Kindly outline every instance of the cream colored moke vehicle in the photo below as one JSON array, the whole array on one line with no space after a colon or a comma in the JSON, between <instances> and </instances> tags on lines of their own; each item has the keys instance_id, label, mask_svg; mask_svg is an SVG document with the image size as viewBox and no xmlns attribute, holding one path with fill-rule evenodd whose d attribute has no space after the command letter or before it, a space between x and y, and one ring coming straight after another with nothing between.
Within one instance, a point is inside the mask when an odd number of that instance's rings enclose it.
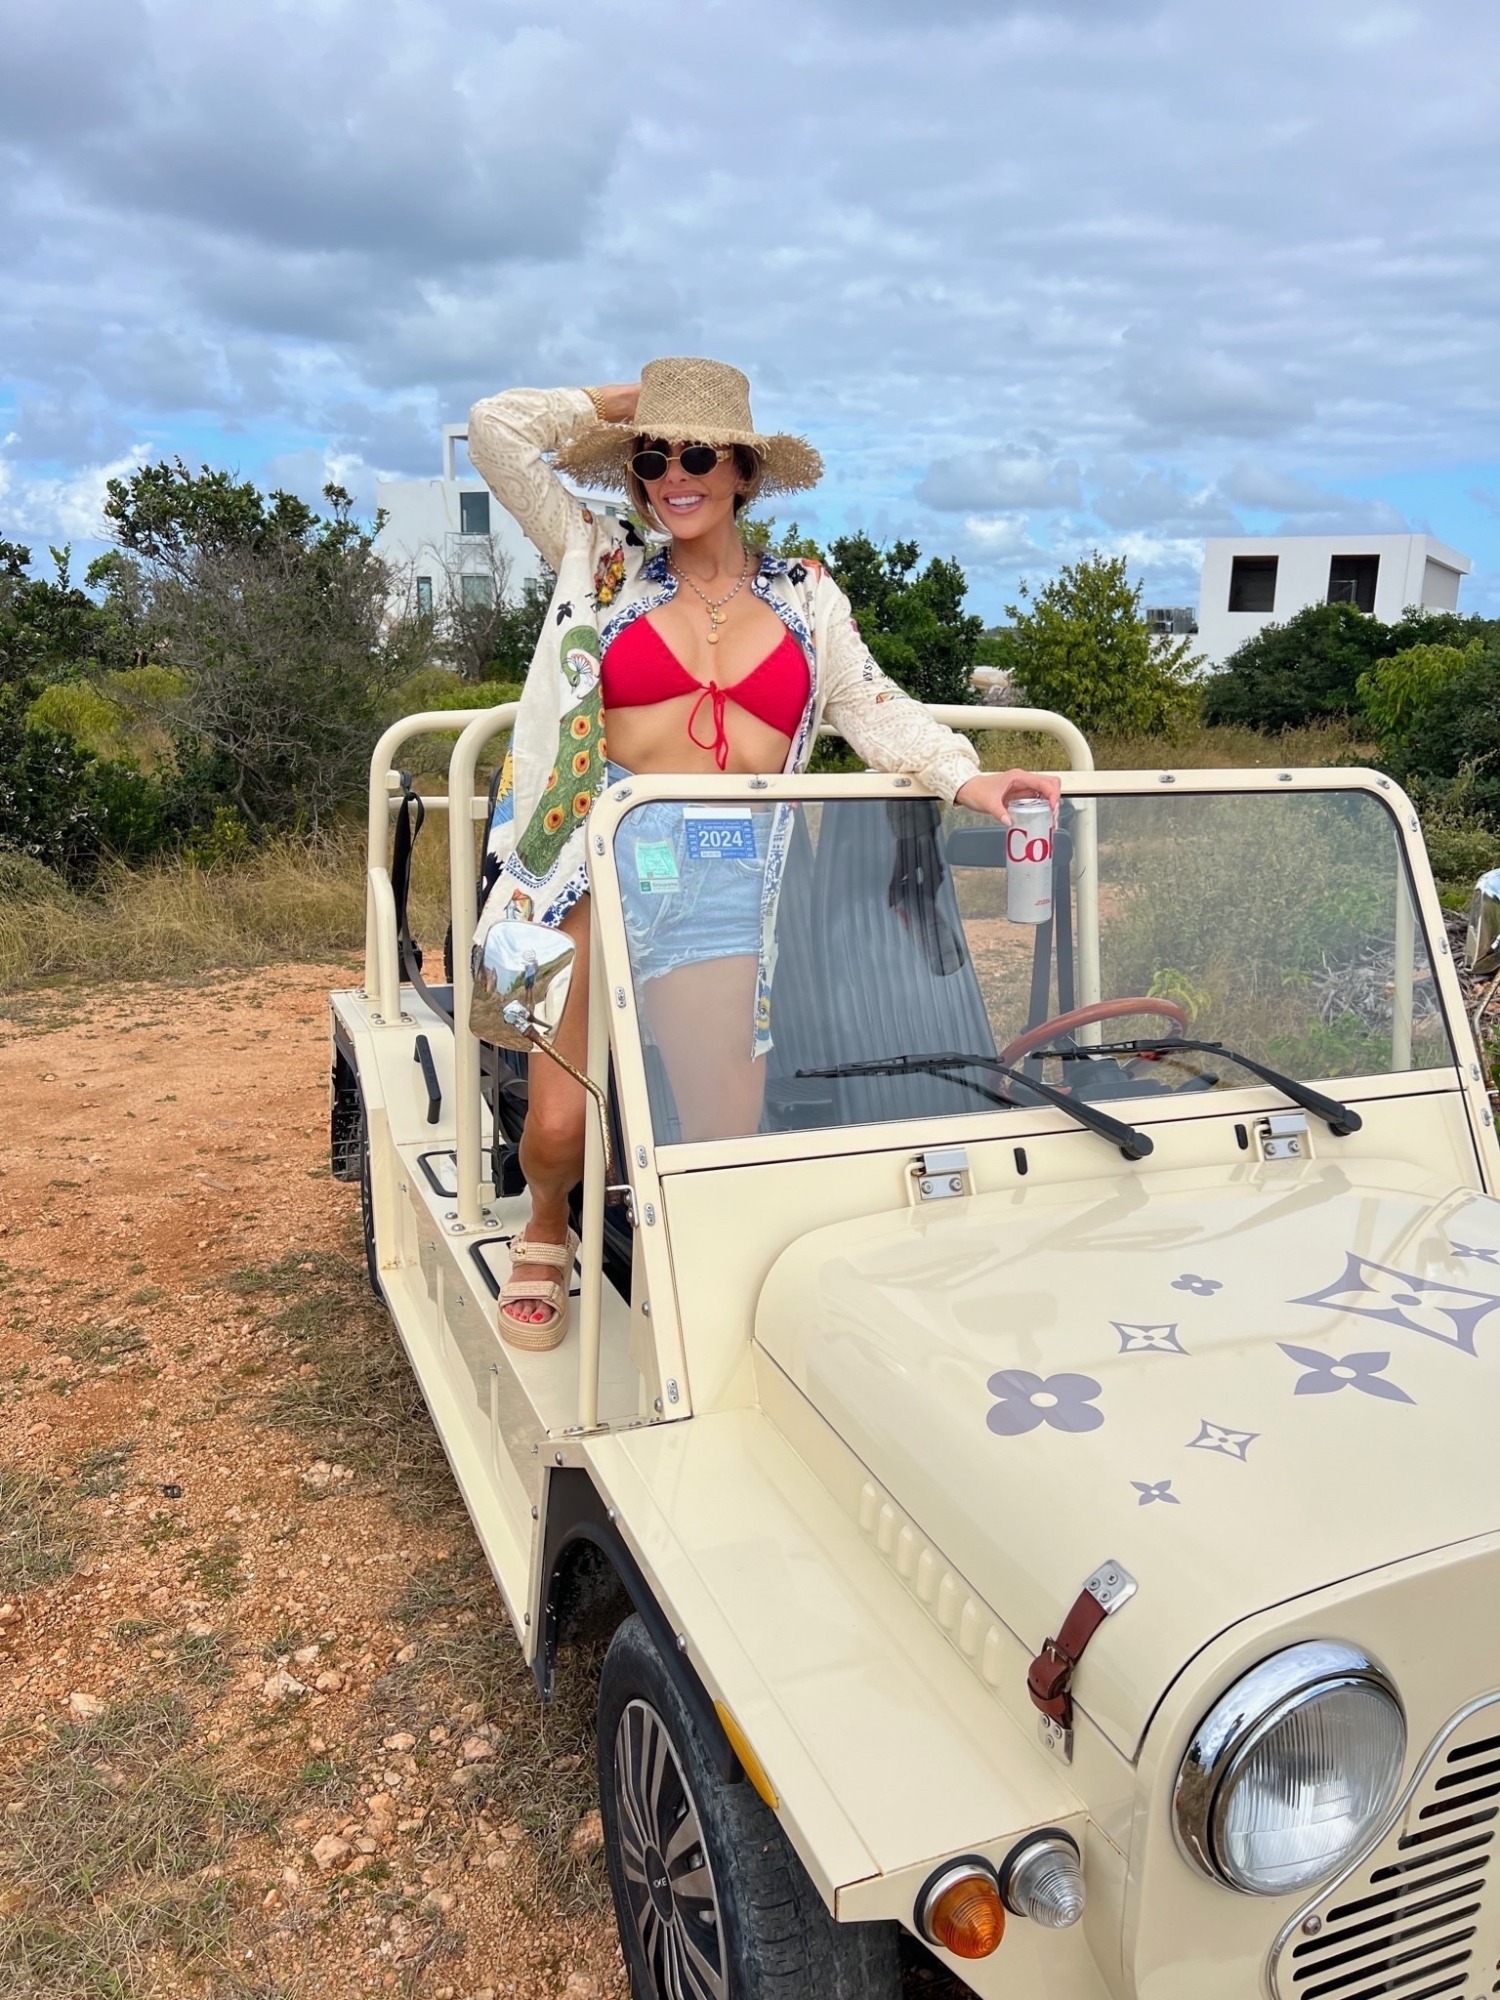
<instances>
[{"instance_id":1,"label":"cream colored moke vehicle","mask_svg":"<svg viewBox=\"0 0 1500 2000\"><path fill-rule=\"evenodd\" d=\"M475 716L453 751L447 800L456 955L448 987L405 980L387 846L402 742L456 721L417 715L386 734L373 761L366 986L332 996L335 1171L362 1179L371 1278L395 1319L542 1695L574 1618L615 1607L599 1693L599 1786L622 1945L637 2000L892 1999L917 1939L975 1993L1009 2000L1474 1999L1500 1990L1500 1475L1500 1169L1488 1100L1414 811L1388 779L1358 769L1094 772L1084 739L1057 716L979 707L938 713L967 727L1045 729L1068 751L1048 924L1009 922L1001 829L891 776L630 778L597 801L588 828L593 920L588 1072L605 1114L591 1121L571 1330L553 1353L518 1353L498 1336L496 1297L525 1205L515 1165L529 1062L543 1062L570 971L567 941L526 921L491 925L475 954L477 757L514 711ZM619 885L676 826L675 891L750 850L783 854L763 1113L755 1131L686 1141Z\"/></svg>"}]
</instances>

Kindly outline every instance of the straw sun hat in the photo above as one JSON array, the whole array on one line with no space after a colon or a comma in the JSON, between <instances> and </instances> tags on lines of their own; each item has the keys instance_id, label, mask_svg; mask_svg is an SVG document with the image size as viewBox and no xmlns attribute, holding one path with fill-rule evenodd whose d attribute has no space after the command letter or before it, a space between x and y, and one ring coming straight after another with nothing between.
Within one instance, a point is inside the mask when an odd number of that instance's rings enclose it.
<instances>
[{"instance_id":1,"label":"straw sun hat","mask_svg":"<svg viewBox=\"0 0 1500 2000\"><path fill-rule=\"evenodd\" d=\"M748 378L733 366L701 358L668 358L651 361L642 368L636 417L628 424L597 422L580 430L556 455L557 467L592 485L616 490L625 488L629 461L641 438L659 438L672 442L746 446L756 455L762 471L757 490L763 493L792 492L814 486L823 472L821 456L806 440L791 434L759 434L751 416Z\"/></svg>"}]
</instances>

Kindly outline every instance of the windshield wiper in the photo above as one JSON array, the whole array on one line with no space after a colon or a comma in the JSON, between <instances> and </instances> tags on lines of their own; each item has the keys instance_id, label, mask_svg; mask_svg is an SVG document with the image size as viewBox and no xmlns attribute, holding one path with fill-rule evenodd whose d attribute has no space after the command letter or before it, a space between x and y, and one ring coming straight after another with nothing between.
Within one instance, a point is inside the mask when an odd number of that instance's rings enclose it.
<instances>
[{"instance_id":1,"label":"windshield wiper","mask_svg":"<svg viewBox=\"0 0 1500 2000\"><path fill-rule=\"evenodd\" d=\"M1140 1160L1155 1151L1150 1136L1073 1097L1000 1062L997 1058L982 1054L936 1053L932 1054L896 1056L822 1067L798 1069L795 1073L799 1078L832 1078L938 1072L958 1068L980 1068L998 1074L1075 1118L1078 1122L1115 1144L1127 1160Z\"/></svg>"},{"instance_id":2,"label":"windshield wiper","mask_svg":"<svg viewBox=\"0 0 1500 2000\"><path fill-rule=\"evenodd\" d=\"M1292 1102L1324 1122L1335 1136L1348 1136L1362 1129L1362 1117L1353 1109L1219 1042L1160 1038L1064 1049L1050 1048L1035 1050L1031 1054L1049 1054L1064 1060L1084 1060L1103 1055L1168 1055L1179 1052L1199 1052L1220 1056L1245 1069L1282 1092Z\"/></svg>"}]
</instances>

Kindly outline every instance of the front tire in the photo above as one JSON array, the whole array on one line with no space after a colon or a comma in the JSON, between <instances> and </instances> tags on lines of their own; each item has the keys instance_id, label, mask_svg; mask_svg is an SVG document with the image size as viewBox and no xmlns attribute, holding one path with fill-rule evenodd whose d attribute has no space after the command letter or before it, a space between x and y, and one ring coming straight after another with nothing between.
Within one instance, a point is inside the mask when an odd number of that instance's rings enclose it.
<instances>
[{"instance_id":1,"label":"front tire","mask_svg":"<svg viewBox=\"0 0 1500 2000\"><path fill-rule=\"evenodd\" d=\"M372 1179L372 1158L367 1111L362 1090L358 1102L358 1133L361 1224L367 1276L372 1293L383 1306L387 1303L380 1280Z\"/></svg>"},{"instance_id":2,"label":"front tire","mask_svg":"<svg viewBox=\"0 0 1500 2000\"><path fill-rule=\"evenodd\" d=\"M899 1976L894 1925L840 1925L832 1919L776 1820L747 1782L727 1783L711 1762L673 1680L638 1615L617 1630L602 1668L599 1703L598 1762L606 1856L623 1952L635 2000L859 2000L897 2000Z\"/></svg>"}]
</instances>

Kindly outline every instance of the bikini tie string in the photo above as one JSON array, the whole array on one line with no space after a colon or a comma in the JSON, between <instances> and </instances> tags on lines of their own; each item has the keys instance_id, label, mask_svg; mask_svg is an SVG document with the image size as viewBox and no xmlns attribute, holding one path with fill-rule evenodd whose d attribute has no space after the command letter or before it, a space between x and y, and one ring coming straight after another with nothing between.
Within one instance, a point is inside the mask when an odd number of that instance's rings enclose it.
<instances>
[{"instance_id":1,"label":"bikini tie string","mask_svg":"<svg viewBox=\"0 0 1500 2000\"><path fill-rule=\"evenodd\" d=\"M687 721L687 735L696 747L713 750L717 768L723 772L727 767L729 748L724 718L728 695L714 680L702 685L702 690L694 704ZM695 735L695 723L705 700L711 700L715 736L707 743Z\"/></svg>"}]
</instances>

